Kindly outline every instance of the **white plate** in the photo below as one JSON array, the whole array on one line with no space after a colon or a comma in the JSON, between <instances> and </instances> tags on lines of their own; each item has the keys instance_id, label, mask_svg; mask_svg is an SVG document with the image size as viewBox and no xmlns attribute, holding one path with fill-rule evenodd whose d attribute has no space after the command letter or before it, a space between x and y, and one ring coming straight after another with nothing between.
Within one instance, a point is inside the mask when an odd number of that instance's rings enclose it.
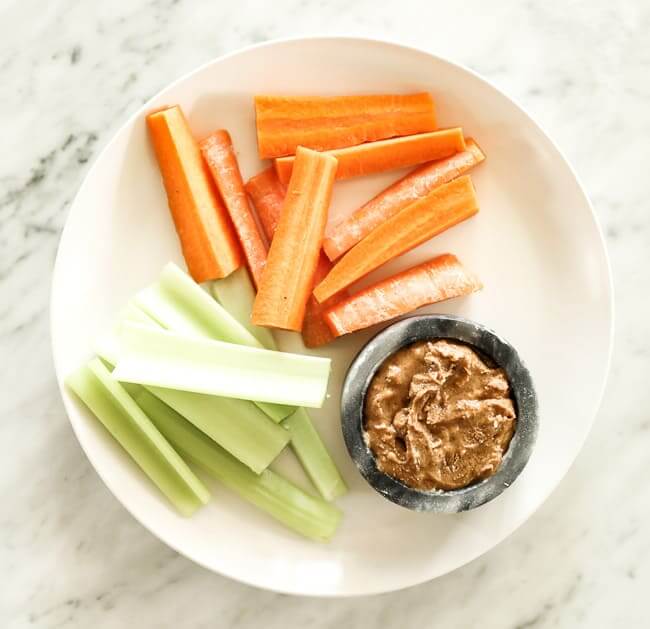
<instances>
[{"instance_id":1,"label":"white plate","mask_svg":"<svg viewBox=\"0 0 650 629\"><path fill-rule=\"evenodd\" d=\"M612 336L611 277L602 237L588 201L575 176L557 148L523 110L488 83L468 70L424 52L384 42L342 38L320 38L282 41L255 46L211 62L163 90L125 124L96 160L75 199L63 234L54 274L51 317L55 364L59 382L91 355L91 340L137 290L153 280L168 259L183 263L143 120L146 110L165 104L180 103L198 137L220 126L231 130L245 178L258 171L252 95L260 92L337 93L430 90L435 96L441 126L461 126L480 143L489 158L473 175L481 207L480 215L438 237L378 272L375 277L449 250L480 274L486 288L478 295L430 310L465 315L497 330L516 346L532 371L540 400L541 426L534 454L519 480L497 500L472 512L451 516L416 514L386 501L366 485L347 456L340 433L338 403L340 384L348 363L370 334L352 335L322 352L333 357L334 369L327 406L312 413L351 489L340 503L345 515L342 527L331 544L323 545L303 540L216 485L212 502L191 520L178 517L87 411L61 386L63 400L79 442L104 482L135 518L167 544L203 566L247 583L283 592L313 595L359 595L399 589L445 574L488 551L523 523L558 484L577 454L592 424L606 380ZM332 211L334 217L352 210L399 175L390 173L336 185ZM290 460L281 462L292 475L299 472ZM284 348L295 347L297 340L284 337Z\"/></svg>"}]
</instances>

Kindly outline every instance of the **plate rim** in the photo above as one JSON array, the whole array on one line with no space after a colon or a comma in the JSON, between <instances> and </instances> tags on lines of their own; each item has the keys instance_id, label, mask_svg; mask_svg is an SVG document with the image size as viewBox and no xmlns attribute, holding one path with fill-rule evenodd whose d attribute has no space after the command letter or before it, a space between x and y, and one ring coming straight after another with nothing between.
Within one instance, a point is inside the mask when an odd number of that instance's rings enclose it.
<instances>
[{"instance_id":1,"label":"plate rim","mask_svg":"<svg viewBox=\"0 0 650 629\"><path fill-rule=\"evenodd\" d=\"M324 598L345 598L394 592L428 582L451 573L492 551L534 515L558 487L576 461L591 431L603 401L611 369L615 331L615 301L612 266L603 231L590 199L580 178L564 153L535 117L514 98L491 81L465 65L440 54L405 42L400 39L350 35L322 35L316 34L276 38L244 46L205 61L165 85L132 112L116 130L94 158L75 194L66 217L57 247L50 284L49 323L50 344L55 375L60 396L68 419L78 443L93 469L116 500L140 525L161 542L192 562L209 571L250 586L283 594ZM78 200L104 154L109 150L121 135L161 94L200 73L210 66L257 49L302 41L332 43L345 41L384 46L424 55L466 73L486 85L508 101L531 121L543 135L572 176L588 208L597 234L604 265L607 294L607 318L609 322L607 338L607 353L598 393L593 402L587 429L577 445L576 454L560 475L556 483L544 493L536 506L523 517L516 518L510 531L497 540L490 548L465 559L451 570L428 578L402 579L396 587L356 588L344 591L311 591L294 588L269 586L264 580L209 565L200 558L191 556L171 541L162 538L136 515L113 491L111 482L97 469L83 444L71 415L73 404L70 396L64 395L65 386L64 377L60 371L54 325L54 315L58 284L61 275L60 266L61 251L64 247L71 217L78 211Z\"/></svg>"}]
</instances>

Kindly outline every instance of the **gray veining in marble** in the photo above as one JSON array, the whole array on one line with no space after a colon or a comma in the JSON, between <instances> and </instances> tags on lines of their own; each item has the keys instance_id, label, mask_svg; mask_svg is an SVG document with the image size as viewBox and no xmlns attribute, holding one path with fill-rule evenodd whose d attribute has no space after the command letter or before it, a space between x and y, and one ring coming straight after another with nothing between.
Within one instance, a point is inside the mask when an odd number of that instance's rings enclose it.
<instances>
[{"instance_id":1,"label":"gray veining in marble","mask_svg":"<svg viewBox=\"0 0 650 629\"><path fill-rule=\"evenodd\" d=\"M241 0L237 2L144 1L4 0L0 1L0 356L0 450L2 458L0 528L0 627L236 627L240 629L298 627L452 627L514 628L649 626L647 594L650 589L650 494L646 480L650 463L650 218L646 170L650 161L650 3L646 0L548 3L526 2L400 2L275 0L274 4ZM613 265L617 295L617 338L610 383L594 429L571 472L538 513L508 540L482 558L444 578L402 592L370 598L337 601L294 598L256 590L204 571L177 555L139 526L107 491L86 460L71 431L58 396L51 365L47 315L50 275L58 239L72 198L94 156L130 112L168 82L202 62L243 45L271 38L316 33L362 34L397 39L449 56L485 75L530 110L568 156L589 192L605 231Z\"/></svg>"}]
</instances>

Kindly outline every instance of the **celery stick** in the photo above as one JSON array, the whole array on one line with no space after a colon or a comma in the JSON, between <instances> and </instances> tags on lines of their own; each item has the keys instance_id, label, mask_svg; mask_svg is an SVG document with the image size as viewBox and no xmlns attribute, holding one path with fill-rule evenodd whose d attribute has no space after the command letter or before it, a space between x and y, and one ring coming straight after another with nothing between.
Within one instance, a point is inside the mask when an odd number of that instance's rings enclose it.
<instances>
[{"instance_id":1,"label":"celery stick","mask_svg":"<svg viewBox=\"0 0 650 629\"><path fill-rule=\"evenodd\" d=\"M136 304L164 327L177 332L211 337L222 341L260 348L263 344L220 305L188 275L172 263L168 263L164 268L157 283L137 295L134 300Z\"/></svg>"},{"instance_id":2,"label":"celery stick","mask_svg":"<svg viewBox=\"0 0 650 629\"><path fill-rule=\"evenodd\" d=\"M234 456L257 473L261 472L278 456L291 437L286 430L273 422L250 401L220 397L151 387L151 392L162 399ZM118 363L122 349L120 342L110 340L96 348L99 352L107 348L116 352L112 355L100 353L100 357L112 365ZM129 383L121 384L132 396L139 391L141 385Z\"/></svg>"},{"instance_id":3,"label":"celery stick","mask_svg":"<svg viewBox=\"0 0 650 629\"><path fill-rule=\"evenodd\" d=\"M200 393L260 401L312 407L321 407L325 397L330 368L330 359L242 346L210 339L187 336L125 322L121 330L120 341L122 351L114 372L115 378L122 381Z\"/></svg>"},{"instance_id":4,"label":"celery stick","mask_svg":"<svg viewBox=\"0 0 650 629\"><path fill-rule=\"evenodd\" d=\"M288 430L291 436L291 445L293 450L313 484L326 500L333 500L347 492L347 488L335 464L321 439L305 409L299 408L295 413L285 420L282 425Z\"/></svg>"},{"instance_id":5,"label":"celery stick","mask_svg":"<svg viewBox=\"0 0 650 629\"><path fill-rule=\"evenodd\" d=\"M264 511L291 529L311 539L319 541L327 541L334 535L341 518L341 513L337 508L323 500L308 494L271 470L265 470L260 475L256 475L199 431L174 410L143 389L135 398L136 402L152 420L169 441L190 461L201 467L241 497Z\"/></svg>"},{"instance_id":6,"label":"celery stick","mask_svg":"<svg viewBox=\"0 0 650 629\"><path fill-rule=\"evenodd\" d=\"M146 324L151 326L160 327L160 323L137 305L135 301L128 304L118 318L119 323L115 330L119 331L119 326L126 321ZM295 407L286 405L272 404L261 402L254 402L258 407L276 423L279 423L294 411ZM116 364L117 360L118 350L117 346L110 347L110 343L119 343L118 335L115 334L111 335L107 335L101 339L98 344L98 353L107 357L110 355L116 359L111 361L112 365ZM182 311L179 315L179 310L172 312L170 308L171 317L178 317L182 317ZM204 292L199 286L195 284L196 290ZM123 385L128 385L128 383L123 383ZM202 331L201 336L205 335ZM190 329L190 326L184 329ZM188 317L187 321L191 321Z\"/></svg>"},{"instance_id":7,"label":"celery stick","mask_svg":"<svg viewBox=\"0 0 650 629\"><path fill-rule=\"evenodd\" d=\"M140 292L134 299L135 304L165 328L175 332L209 338L252 347L262 347L260 341L248 330L244 324L235 318L220 305L189 276L171 262L162 271L159 282ZM293 412L295 408L290 406L270 404L259 400L258 406L277 423Z\"/></svg>"},{"instance_id":8,"label":"celery stick","mask_svg":"<svg viewBox=\"0 0 650 629\"><path fill-rule=\"evenodd\" d=\"M271 329L251 324L250 320L255 294L255 290L246 267L241 267L225 278L213 281L210 287L213 296L237 321L246 327L248 331L256 337L263 347L270 349L277 349Z\"/></svg>"},{"instance_id":9,"label":"celery stick","mask_svg":"<svg viewBox=\"0 0 650 629\"><path fill-rule=\"evenodd\" d=\"M274 423L252 403L242 400L156 387L146 387L150 392L167 404L256 473L262 472L280 453L290 440L290 434L281 426Z\"/></svg>"},{"instance_id":10,"label":"celery stick","mask_svg":"<svg viewBox=\"0 0 650 629\"><path fill-rule=\"evenodd\" d=\"M95 358L86 365L68 377L66 383L93 413L141 468L175 506L182 515L188 516L209 500L209 491L190 469L155 426L136 404L118 382L113 379L109 371L99 359Z\"/></svg>"}]
</instances>

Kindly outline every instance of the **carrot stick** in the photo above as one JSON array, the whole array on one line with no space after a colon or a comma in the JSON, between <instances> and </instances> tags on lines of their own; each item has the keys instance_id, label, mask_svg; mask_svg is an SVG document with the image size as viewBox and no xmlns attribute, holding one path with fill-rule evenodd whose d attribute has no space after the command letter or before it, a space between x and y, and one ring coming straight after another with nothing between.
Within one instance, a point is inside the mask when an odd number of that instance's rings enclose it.
<instances>
[{"instance_id":1,"label":"carrot stick","mask_svg":"<svg viewBox=\"0 0 650 629\"><path fill-rule=\"evenodd\" d=\"M366 143L356 146L331 150L326 152L338 159L337 179L343 179L366 175L410 166L450 156L466 148L461 128L445 130ZM274 163L279 179L283 184L289 181L295 157L282 157L275 159Z\"/></svg>"},{"instance_id":2,"label":"carrot stick","mask_svg":"<svg viewBox=\"0 0 650 629\"><path fill-rule=\"evenodd\" d=\"M149 114L146 120L168 198L168 202L188 269L195 281L200 282L225 277L241 265L242 259L239 244L227 211L223 205L181 109L177 105Z\"/></svg>"},{"instance_id":3,"label":"carrot stick","mask_svg":"<svg viewBox=\"0 0 650 629\"><path fill-rule=\"evenodd\" d=\"M266 260L267 254L267 247L257 225L246 194L241 174L230 135L226 130L217 130L211 134L200 143L200 149L207 163L236 230L249 269L255 286L259 284Z\"/></svg>"},{"instance_id":4,"label":"carrot stick","mask_svg":"<svg viewBox=\"0 0 650 629\"><path fill-rule=\"evenodd\" d=\"M321 303L390 260L410 250L441 232L474 215L479 209L470 176L464 176L435 189L422 199L411 204L379 226L344 255L328 275L314 290L315 297Z\"/></svg>"},{"instance_id":5,"label":"carrot stick","mask_svg":"<svg viewBox=\"0 0 650 629\"><path fill-rule=\"evenodd\" d=\"M406 94L380 94L324 97L302 96L279 96L259 95L255 97L256 121L259 155L263 159L295 154L298 145L321 151L360 144L366 142L436 130L436 125L433 100L429 92Z\"/></svg>"},{"instance_id":6,"label":"carrot stick","mask_svg":"<svg viewBox=\"0 0 650 629\"><path fill-rule=\"evenodd\" d=\"M251 320L253 324L297 331L301 331L307 302L313 287L313 280L320 252L337 164L336 159L326 154L299 147L296 157L296 168L289 184L283 208L275 235L272 242L253 308Z\"/></svg>"},{"instance_id":7,"label":"carrot stick","mask_svg":"<svg viewBox=\"0 0 650 629\"><path fill-rule=\"evenodd\" d=\"M465 268L454 255L444 254L379 282L343 300L326 311L324 317L332 332L337 337L408 313L425 305L469 294L481 289L482 285L476 276Z\"/></svg>"},{"instance_id":8,"label":"carrot stick","mask_svg":"<svg viewBox=\"0 0 650 629\"><path fill-rule=\"evenodd\" d=\"M425 164L391 185L331 229L324 240L323 248L330 260L334 261L367 235L380 224L394 215L411 203L425 196L433 189L456 178L484 160L485 156L474 140L467 138L466 143L467 149L450 157Z\"/></svg>"},{"instance_id":9,"label":"carrot stick","mask_svg":"<svg viewBox=\"0 0 650 629\"><path fill-rule=\"evenodd\" d=\"M251 178L245 185L245 189L252 200L256 210L259 219L268 241L271 242L279 221L283 206L286 192L285 187L280 182L273 167L269 167Z\"/></svg>"},{"instance_id":10,"label":"carrot stick","mask_svg":"<svg viewBox=\"0 0 650 629\"><path fill-rule=\"evenodd\" d=\"M335 338L327 324L324 318L324 312L335 305L348 294L335 295L321 304L316 300L311 292L306 307L305 317L303 322L302 333L303 341L306 347L311 348L316 348L331 342ZM333 265L321 250L314 277L312 288L325 278L331 269Z\"/></svg>"},{"instance_id":11,"label":"carrot stick","mask_svg":"<svg viewBox=\"0 0 650 629\"><path fill-rule=\"evenodd\" d=\"M285 195L285 188L278 180L274 169L271 167L250 178L245 187L255 206L257 214L268 241L272 241L281 213ZM334 306L340 299L338 295L321 305L311 293L306 308L302 331L303 341L306 347L313 348L321 346L334 340L334 336L327 325L323 318L323 313L327 307ZM322 280L332 268L332 264L322 251L319 255L313 282L314 286Z\"/></svg>"}]
</instances>

